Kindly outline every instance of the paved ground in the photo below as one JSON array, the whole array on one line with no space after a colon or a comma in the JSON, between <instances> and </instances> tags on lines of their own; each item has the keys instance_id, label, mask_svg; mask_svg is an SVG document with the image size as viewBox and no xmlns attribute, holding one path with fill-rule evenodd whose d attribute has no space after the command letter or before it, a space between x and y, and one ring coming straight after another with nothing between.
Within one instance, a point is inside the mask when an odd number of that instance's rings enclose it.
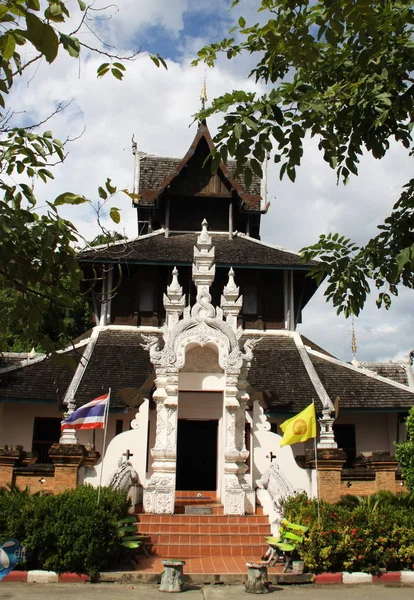
<instances>
[{"instance_id":1,"label":"paved ground","mask_svg":"<svg viewBox=\"0 0 414 600\"><path fill-rule=\"evenodd\" d=\"M10 583L0 582L0 600L67 600L71 599L88 600L133 600L158 600L162 597L156 585L142 584L131 585L109 584L36 584ZM355 598L362 600L412 600L414 595L413 587L406 587L395 585L336 585L316 586L310 585L275 587L271 588L272 594L282 600L321 600L351 600ZM237 600L247 597L244 592L243 587L239 585L229 586L216 586L212 585L185 591L182 596L182 600ZM177 594L172 597L177 599Z\"/></svg>"}]
</instances>

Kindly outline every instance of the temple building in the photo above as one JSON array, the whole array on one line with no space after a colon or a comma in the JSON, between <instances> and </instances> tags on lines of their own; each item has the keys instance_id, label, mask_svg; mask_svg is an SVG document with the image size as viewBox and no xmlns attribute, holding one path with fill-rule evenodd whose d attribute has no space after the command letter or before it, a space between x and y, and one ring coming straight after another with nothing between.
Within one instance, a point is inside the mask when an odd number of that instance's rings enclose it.
<instances>
[{"instance_id":1,"label":"temple building","mask_svg":"<svg viewBox=\"0 0 414 600\"><path fill-rule=\"evenodd\" d=\"M173 514L184 497L213 497L227 515L254 515L259 503L272 524L277 518L277 499L300 490L315 495L335 502L345 493L369 494L379 489L401 490L402 483L394 457L394 443L404 436L403 419L414 402L411 364L395 366L390 378L387 366L367 368L341 361L297 333L303 310L318 287L307 275L313 264L303 262L298 254L260 240L260 225L267 212L266 183L254 175L248 189L235 174L235 163L221 164L212 172L209 158L213 143L206 123L201 122L187 154L181 159L135 155L137 238L81 251L78 259L87 279L99 276L92 300L96 326L65 352L77 363L76 371L49 358L4 356L0 363L0 486L10 482L53 491L85 483L108 483L127 463L134 475L144 513ZM111 394L107 449L102 461L102 432L60 430L61 416L110 390ZM280 424L314 402L319 424L317 438L318 468L316 472L313 440L280 448ZM273 488L268 491L269 472L273 472Z\"/></svg>"}]
</instances>

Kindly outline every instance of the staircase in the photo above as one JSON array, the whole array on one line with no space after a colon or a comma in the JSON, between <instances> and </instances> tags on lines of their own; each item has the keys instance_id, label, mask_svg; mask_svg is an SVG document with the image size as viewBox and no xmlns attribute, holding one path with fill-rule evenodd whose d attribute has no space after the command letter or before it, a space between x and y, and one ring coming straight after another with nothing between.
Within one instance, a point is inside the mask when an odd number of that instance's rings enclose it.
<instances>
[{"instance_id":1,"label":"staircase","mask_svg":"<svg viewBox=\"0 0 414 600\"><path fill-rule=\"evenodd\" d=\"M264 538L270 534L270 527L267 516L263 515L259 507L257 515L234 516L223 515L223 507L210 492L177 492L175 515L156 515L141 513L137 513L137 528L139 534L148 536L148 543L150 554L162 558L180 558L241 556L257 560L263 555L267 548ZM206 507L211 514L187 514L194 506Z\"/></svg>"}]
</instances>

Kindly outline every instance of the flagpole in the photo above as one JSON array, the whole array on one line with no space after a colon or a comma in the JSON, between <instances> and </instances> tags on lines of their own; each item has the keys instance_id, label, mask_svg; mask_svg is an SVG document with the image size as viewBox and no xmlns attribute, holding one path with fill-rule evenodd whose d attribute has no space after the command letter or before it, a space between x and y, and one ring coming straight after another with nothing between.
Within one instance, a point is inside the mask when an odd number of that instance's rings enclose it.
<instances>
[{"instance_id":1,"label":"flagpole","mask_svg":"<svg viewBox=\"0 0 414 600\"><path fill-rule=\"evenodd\" d=\"M315 458L316 480L317 502L318 526L320 523L320 500L319 489L318 474L318 470L317 449L317 445L316 440L317 436L315 436L314 439L314 452ZM315 409L315 403L313 398L312 401L313 404ZM316 414L316 409L315 411L315 416Z\"/></svg>"},{"instance_id":2,"label":"flagpole","mask_svg":"<svg viewBox=\"0 0 414 600\"><path fill-rule=\"evenodd\" d=\"M105 453L106 449L107 427L108 422L109 408L111 392L111 388L109 388L107 402L105 410L104 427L103 443L102 454L101 468L100 475L98 490L97 504L99 504L102 484L103 470Z\"/></svg>"}]
</instances>

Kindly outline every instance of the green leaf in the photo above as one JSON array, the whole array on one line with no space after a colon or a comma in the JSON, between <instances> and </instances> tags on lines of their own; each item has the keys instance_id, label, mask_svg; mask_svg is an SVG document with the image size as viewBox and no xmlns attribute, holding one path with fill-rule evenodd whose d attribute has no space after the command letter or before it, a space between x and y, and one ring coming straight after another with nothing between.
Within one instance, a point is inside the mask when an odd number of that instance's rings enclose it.
<instances>
[{"instance_id":1,"label":"green leaf","mask_svg":"<svg viewBox=\"0 0 414 600\"><path fill-rule=\"evenodd\" d=\"M246 21L245 20L241 15L238 21L239 26L242 28L244 28L246 24Z\"/></svg>"},{"instance_id":2,"label":"green leaf","mask_svg":"<svg viewBox=\"0 0 414 600\"><path fill-rule=\"evenodd\" d=\"M59 195L55 200L53 204L54 206L58 206L66 204L74 205L78 205L87 202L87 199L83 196L82 196L68 192L66 192Z\"/></svg>"},{"instance_id":3,"label":"green leaf","mask_svg":"<svg viewBox=\"0 0 414 600\"><path fill-rule=\"evenodd\" d=\"M111 207L109 215L113 222L117 224L120 222L121 218L119 209L115 207Z\"/></svg>"},{"instance_id":4,"label":"green leaf","mask_svg":"<svg viewBox=\"0 0 414 600\"><path fill-rule=\"evenodd\" d=\"M123 74L120 70L113 68L111 70L112 75L119 80L122 80L123 76Z\"/></svg>"},{"instance_id":5,"label":"green leaf","mask_svg":"<svg viewBox=\"0 0 414 600\"><path fill-rule=\"evenodd\" d=\"M108 198L108 194L107 193L103 187L99 186L98 189L98 191L99 197L105 200Z\"/></svg>"},{"instance_id":6,"label":"green leaf","mask_svg":"<svg viewBox=\"0 0 414 600\"><path fill-rule=\"evenodd\" d=\"M32 10L36 11L40 11L40 4L39 0L27 0L27 7Z\"/></svg>"},{"instance_id":7,"label":"green leaf","mask_svg":"<svg viewBox=\"0 0 414 600\"><path fill-rule=\"evenodd\" d=\"M1 36L0 41L0 52L3 59L7 61L11 59L15 50L16 42L14 36L10 33L6 33L5 35Z\"/></svg>"},{"instance_id":8,"label":"green leaf","mask_svg":"<svg viewBox=\"0 0 414 600\"><path fill-rule=\"evenodd\" d=\"M134 541L123 541L122 543L122 547L123 546L130 549L135 549L140 547L141 543L142 542Z\"/></svg>"},{"instance_id":9,"label":"green leaf","mask_svg":"<svg viewBox=\"0 0 414 600\"><path fill-rule=\"evenodd\" d=\"M398 273L401 273L407 263L412 263L414 259L414 245L405 248L397 255L396 260L398 268Z\"/></svg>"},{"instance_id":10,"label":"green leaf","mask_svg":"<svg viewBox=\"0 0 414 600\"><path fill-rule=\"evenodd\" d=\"M9 6L8 6L5 4L1 5L0 6L0 19L4 19L3 18L9 11Z\"/></svg>"},{"instance_id":11,"label":"green leaf","mask_svg":"<svg viewBox=\"0 0 414 600\"><path fill-rule=\"evenodd\" d=\"M250 161L250 166L252 170L258 177L262 178L263 174L261 165L260 164L256 159L252 158Z\"/></svg>"},{"instance_id":12,"label":"green leaf","mask_svg":"<svg viewBox=\"0 0 414 600\"><path fill-rule=\"evenodd\" d=\"M248 188L249 188L252 182L252 170L248 167L246 167L244 171L244 179L245 187Z\"/></svg>"},{"instance_id":13,"label":"green leaf","mask_svg":"<svg viewBox=\"0 0 414 600\"><path fill-rule=\"evenodd\" d=\"M156 55L150 55L150 58L159 69L160 63L160 62Z\"/></svg>"},{"instance_id":14,"label":"green leaf","mask_svg":"<svg viewBox=\"0 0 414 600\"><path fill-rule=\"evenodd\" d=\"M49 64L53 62L56 57L58 52L59 40L53 28L48 24L41 21L37 16L32 13L26 13L26 20L27 30L25 33L26 38L34 45L37 50L43 54Z\"/></svg>"},{"instance_id":15,"label":"green leaf","mask_svg":"<svg viewBox=\"0 0 414 600\"><path fill-rule=\"evenodd\" d=\"M69 54L71 56L78 59L81 49L79 40L75 37L71 36L61 33L60 36L60 40L64 48Z\"/></svg>"},{"instance_id":16,"label":"green leaf","mask_svg":"<svg viewBox=\"0 0 414 600\"><path fill-rule=\"evenodd\" d=\"M108 178L105 183L106 188L111 195L116 193L118 189L111 184L111 179Z\"/></svg>"},{"instance_id":17,"label":"green leaf","mask_svg":"<svg viewBox=\"0 0 414 600\"><path fill-rule=\"evenodd\" d=\"M85 11L86 10L86 6L85 2L82 1L84 0L77 0L78 2L79 7L81 11Z\"/></svg>"},{"instance_id":18,"label":"green leaf","mask_svg":"<svg viewBox=\"0 0 414 600\"><path fill-rule=\"evenodd\" d=\"M238 141L241 137L242 131L242 127L240 123L238 122L237 122L234 127L234 134L237 140L238 138Z\"/></svg>"},{"instance_id":19,"label":"green leaf","mask_svg":"<svg viewBox=\"0 0 414 600\"><path fill-rule=\"evenodd\" d=\"M100 65L97 70L97 77L101 77L105 75L110 69L110 63L104 63Z\"/></svg>"}]
</instances>

